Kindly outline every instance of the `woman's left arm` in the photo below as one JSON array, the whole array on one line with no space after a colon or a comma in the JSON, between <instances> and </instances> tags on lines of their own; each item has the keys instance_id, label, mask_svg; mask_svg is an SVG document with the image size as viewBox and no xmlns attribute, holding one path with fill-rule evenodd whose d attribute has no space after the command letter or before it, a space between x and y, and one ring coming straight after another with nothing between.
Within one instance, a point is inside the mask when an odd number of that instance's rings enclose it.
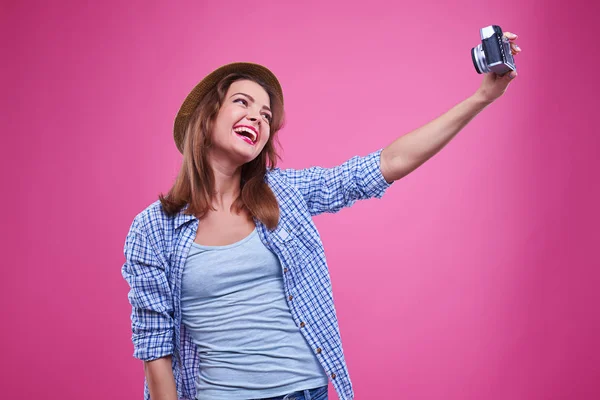
<instances>
[{"instance_id":1,"label":"woman's left arm","mask_svg":"<svg viewBox=\"0 0 600 400\"><path fill-rule=\"evenodd\" d=\"M447 144L478 114L486 107L502 95L506 90L509 84L517 75L516 70L501 77L492 72L485 74L482 84L474 94L454 107L444 114L423 126L397 139L384 149L381 154L381 172L386 181L390 182L400 179L413 171L438 152ZM513 55L518 53L522 50L515 44L518 35L508 32L503 33L510 41Z\"/></svg>"}]
</instances>

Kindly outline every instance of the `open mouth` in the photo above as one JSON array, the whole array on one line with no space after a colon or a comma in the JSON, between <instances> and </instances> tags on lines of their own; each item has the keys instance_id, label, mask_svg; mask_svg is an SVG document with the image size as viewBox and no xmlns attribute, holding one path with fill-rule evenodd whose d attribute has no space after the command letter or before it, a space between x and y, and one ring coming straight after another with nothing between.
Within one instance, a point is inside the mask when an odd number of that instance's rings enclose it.
<instances>
[{"instance_id":1,"label":"open mouth","mask_svg":"<svg viewBox=\"0 0 600 400\"><path fill-rule=\"evenodd\" d=\"M252 127L239 125L241 126L234 126L233 130L238 137L246 142L251 145L255 145L258 139L258 132Z\"/></svg>"}]
</instances>

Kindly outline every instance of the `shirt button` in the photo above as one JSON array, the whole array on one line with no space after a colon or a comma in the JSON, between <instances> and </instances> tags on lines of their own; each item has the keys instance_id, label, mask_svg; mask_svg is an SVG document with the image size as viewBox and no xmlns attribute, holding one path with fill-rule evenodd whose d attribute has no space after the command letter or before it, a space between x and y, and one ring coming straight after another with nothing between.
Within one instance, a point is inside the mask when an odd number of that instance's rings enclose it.
<instances>
[{"instance_id":1,"label":"shirt button","mask_svg":"<svg viewBox=\"0 0 600 400\"><path fill-rule=\"evenodd\" d=\"M317 354L319 354L323 351L322 350L321 348L317 348L316 351Z\"/></svg>"},{"instance_id":2,"label":"shirt button","mask_svg":"<svg viewBox=\"0 0 600 400\"><path fill-rule=\"evenodd\" d=\"M291 301L293 298L293 296L291 295L287 298Z\"/></svg>"},{"instance_id":3,"label":"shirt button","mask_svg":"<svg viewBox=\"0 0 600 400\"><path fill-rule=\"evenodd\" d=\"M287 273L288 272L288 268L286 268L288 267L284 268L284 273Z\"/></svg>"},{"instance_id":4,"label":"shirt button","mask_svg":"<svg viewBox=\"0 0 600 400\"><path fill-rule=\"evenodd\" d=\"M335 373L332 373L331 376L332 379L335 379L336 375Z\"/></svg>"},{"instance_id":5,"label":"shirt button","mask_svg":"<svg viewBox=\"0 0 600 400\"><path fill-rule=\"evenodd\" d=\"M300 325L301 328L305 327L305 323L303 322L301 322Z\"/></svg>"}]
</instances>

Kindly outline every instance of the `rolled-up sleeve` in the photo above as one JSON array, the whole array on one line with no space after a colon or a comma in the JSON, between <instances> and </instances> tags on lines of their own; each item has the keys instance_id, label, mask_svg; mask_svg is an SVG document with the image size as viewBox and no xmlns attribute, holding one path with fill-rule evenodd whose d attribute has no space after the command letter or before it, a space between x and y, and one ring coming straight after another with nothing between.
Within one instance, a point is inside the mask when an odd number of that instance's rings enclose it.
<instances>
[{"instance_id":1,"label":"rolled-up sleeve","mask_svg":"<svg viewBox=\"0 0 600 400\"><path fill-rule=\"evenodd\" d=\"M134 357L146 361L157 359L172 354L174 349L173 334L173 304L172 295L163 264L159 260L146 235L135 219L126 238L124 252L126 261L122 268L122 275L128 283L130 288L128 298L132 308L131 316L132 330L132 339L134 347Z\"/></svg>"},{"instance_id":2,"label":"rolled-up sleeve","mask_svg":"<svg viewBox=\"0 0 600 400\"><path fill-rule=\"evenodd\" d=\"M381 172L381 149L364 157L355 156L342 164L333 168L313 167L298 170L292 169L280 170L288 182L299 190L307 203L311 215L316 215L325 212L333 213L350 206L358 200L373 198L381 198L386 190L391 184L386 181Z\"/></svg>"}]
</instances>

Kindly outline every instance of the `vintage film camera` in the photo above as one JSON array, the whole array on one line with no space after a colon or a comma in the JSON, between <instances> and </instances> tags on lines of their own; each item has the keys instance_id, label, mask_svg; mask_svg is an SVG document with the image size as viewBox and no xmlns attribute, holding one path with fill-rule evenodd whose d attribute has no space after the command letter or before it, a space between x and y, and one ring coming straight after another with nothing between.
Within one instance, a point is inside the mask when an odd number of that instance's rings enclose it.
<instances>
[{"instance_id":1,"label":"vintage film camera","mask_svg":"<svg viewBox=\"0 0 600 400\"><path fill-rule=\"evenodd\" d=\"M501 76L511 71L516 70L516 68L508 39L504 37L501 27L496 25L491 25L481 29L480 32L482 43L471 49L471 54L473 63L476 70L479 74L493 72Z\"/></svg>"}]
</instances>

